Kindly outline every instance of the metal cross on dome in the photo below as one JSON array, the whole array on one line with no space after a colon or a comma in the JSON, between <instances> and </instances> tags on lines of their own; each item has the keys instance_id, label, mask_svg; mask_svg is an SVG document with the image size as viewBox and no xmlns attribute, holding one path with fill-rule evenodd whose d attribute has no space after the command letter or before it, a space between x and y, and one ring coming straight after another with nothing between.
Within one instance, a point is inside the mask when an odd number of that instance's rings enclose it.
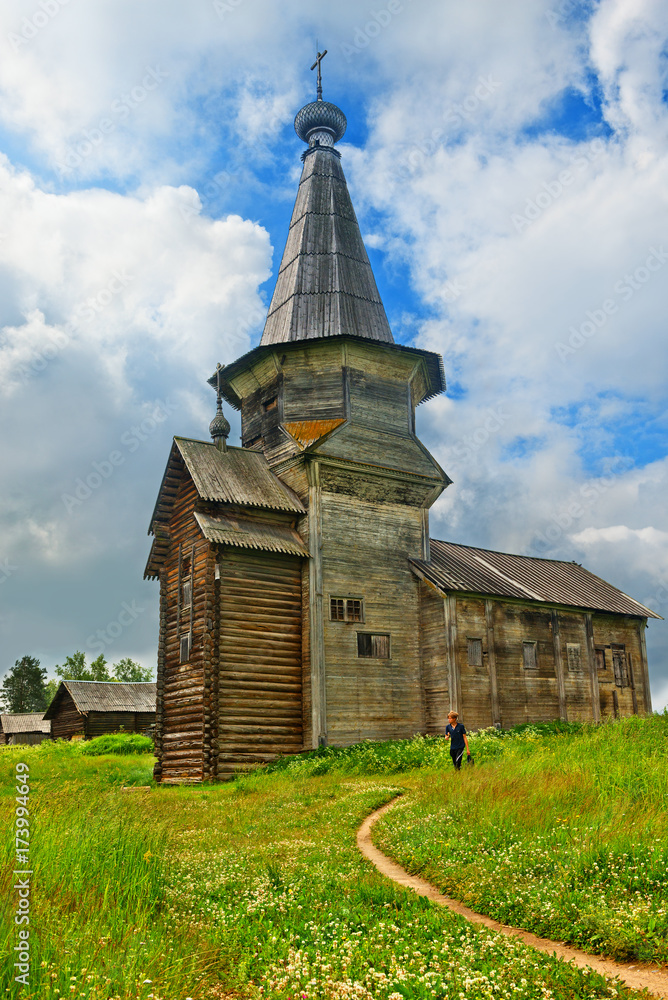
<instances>
[{"instance_id":1,"label":"metal cross on dome","mask_svg":"<svg viewBox=\"0 0 668 1000\"><path fill-rule=\"evenodd\" d=\"M327 53L325 49L322 53L318 52L316 60L310 69L313 70L317 67L318 72L317 75L317 100L322 101L322 86L321 63L322 60Z\"/></svg>"}]
</instances>

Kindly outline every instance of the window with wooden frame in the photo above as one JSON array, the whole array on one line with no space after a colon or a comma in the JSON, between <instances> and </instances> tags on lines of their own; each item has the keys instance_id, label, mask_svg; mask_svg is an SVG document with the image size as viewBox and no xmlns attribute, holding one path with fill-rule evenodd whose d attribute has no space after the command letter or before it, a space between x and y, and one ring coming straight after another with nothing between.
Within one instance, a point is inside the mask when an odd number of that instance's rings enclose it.
<instances>
[{"instance_id":1,"label":"window with wooden frame","mask_svg":"<svg viewBox=\"0 0 668 1000\"><path fill-rule=\"evenodd\" d=\"M188 662L190 658L191 640L190 631L180 637L180 662L184 663Z\"/></svg>"},{"instance_id":2,"label":"window with wooden frame","mask_svg":"<svg viewBox=\"0 0 668 1000\"><path fill-rule=\"evenodd\" d=\"M537 669L537 641L523 641L522 647L523 657L523 665L525 669Z\"/></svg>"},{"instance_id":3,"label":"window with wooden frame","mask_svg":"<svg viewBox=\"0 0 668 1000\"><path fill-rule=\"evenodd\" d=\"M598 671L602 671L607 669L606 665L605 652L605 648L595 648L595 656L596 666Z\"/></svg>"},{"instance_id":4,"label":"window with wooden frame","mask_svg":"<svg viewBox=\"0 0 668 1000\"><path fill-rule=\"evenodd\" d=\"M182 607L185 608L189 607L192 601L192 580L190 576L182 581Z\"/></svg>"},{"instance_id":5,"label":"window with wooden frame","mask_svg":"<svg viewBox=\"0 0 668 1000\"><path fill-rule=\"evenodd\" d=\"M330 620L334 621L349 622L364 622L364 604L362 598L354 598L330 597Z\"/></svg>"},{"instance_id":6,"label":"window with wooden frame","mask_svg":"<svg viewBox=\"0 0 668 1000\"><path fill-rule=\"evenodd\" d=\"M628 675L627 670L625 646L618 644L611 644L612 656L612 661L615 684L618 687L623 688L628 686Z\"/></svg>"},{"instance_id":7,"label":"window with wooden frame","mask_svg":"<svg viewBox=\"0 0 668 1000\"><path fill-rule=\"evenodd\" d=\"M468 665L478 667L482 667L483 663L483 656L482 639L478 638L467 638L468 656Z\"/></svg>"},{"instance_id":8,"label":"window with wooden frame","mask_svg":"<svg viewBox=\"0 0 668 1000\"><path fill-rule=\"evenodd\" d=\"M581 647L579 643L566 643L567 655L568 669L570 672L581 673L582 671Z\"/></svg>"},{"instance_id":9,"label":"window with wooden frame","mask_svg":"<svg viewBox=\"0 0 668 1000\"><path fill-rule=\"evenodd\" d=\"M276 409L278 405L278 397L274 396L267 400L263 404L263 408L264 412L268 412Z\"/></svg>"},{"instance_id":10,"label":"window with wooden frame","mask_svg":"<svg viewBox=\"0 0 668 1000\"><path fill-rule=\"evenodd\" d=\"M357 632L358 657L367 658L390 659L390 635L386 633L363 633Z\"/></svg>"}]
</instances>

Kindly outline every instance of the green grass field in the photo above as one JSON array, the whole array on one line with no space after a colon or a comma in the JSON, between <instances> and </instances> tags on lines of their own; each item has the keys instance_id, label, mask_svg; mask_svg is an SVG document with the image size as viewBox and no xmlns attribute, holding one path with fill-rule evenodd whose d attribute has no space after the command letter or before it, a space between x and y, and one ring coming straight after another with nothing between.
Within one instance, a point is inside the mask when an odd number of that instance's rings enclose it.
<instances>
[{"instance_id":1,"label":"green grass field","mask_svg":"<svg viewBox=\"0 0 668 1000\"><path fill-rule=\"evenodd\" d=\"M666 716L600 728L538 727L503 735L484 733L474 739L477 767L454 774L443 740L423 739L306 754L226 785L127 792L121 786L151 784L152 755L88 755L77 746L53 744L0 750L3 819L2 954L11 954L16 942L12 830L15 802L15 763L29 764L32 881L30 986L19 991L24 998L215 1000L233 996L289 1000L394 1000L449 997L465 1000L631 997L637 994L466 922L382 878L356 850L354 833L366 814L404 789L408 794L377 828L376 842L408 866L480 909L514 906L502 916L529 927L533 910L540 911L541 931L563 936L561 901L551 914L545 905L556 864L573 899L587 899L583 913L600 912L599 929L617 918L616 891L623 888L632 904L625 913L641 946L666 961ZM10 957L0 979L4 991L17 996ZM619 954L646 954L625 945ZM465 820L455 833L452 815Z\"/></svg>"}]
</instances>

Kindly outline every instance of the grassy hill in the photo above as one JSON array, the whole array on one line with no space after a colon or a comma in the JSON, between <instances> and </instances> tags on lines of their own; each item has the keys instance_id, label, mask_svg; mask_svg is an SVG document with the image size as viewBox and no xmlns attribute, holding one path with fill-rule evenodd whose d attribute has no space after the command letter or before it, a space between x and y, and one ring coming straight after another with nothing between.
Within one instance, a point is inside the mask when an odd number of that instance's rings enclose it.
<instances>
[{"instance_id":1,"label":"grassy hill","mask_svg":"<svg viewBox=\"0 0 668 1000\"><path fill-rule=\"evenodd\" d=\"M32 885L31 929L33 950L30 986L20 991L24 998L215 1000L230 996L300 1000L400 1000L404 998L463 997L467 1000L631 997L637 994L466 922L382 878L355 849L355 832L365 815L404 789L409 794L378 828L377 844L451 893L487 911L512 906L512 919L529 927L537 912L543 933L559 933L562 905L551 916L545 903L561 872L578 910L607 914L589 940L616 915L616 892L625 892L635 936L626 934L620 954L642 954L635 938L655 956L665 956L667 716L591 728L555 726L500 735L483 732L472 741L477 767L453 774L444 741L418 738L398 744L370 744L303 755L223 786L123 792L122 784L151 784L151 755L84 755L74 744L0 749L1 806L4 823L0 943L6 956L15 943L12 828L15 804L15 763L29 764ZM14 994L12 958L3 967L0 985Z\"/></svg>"}]
</instances>

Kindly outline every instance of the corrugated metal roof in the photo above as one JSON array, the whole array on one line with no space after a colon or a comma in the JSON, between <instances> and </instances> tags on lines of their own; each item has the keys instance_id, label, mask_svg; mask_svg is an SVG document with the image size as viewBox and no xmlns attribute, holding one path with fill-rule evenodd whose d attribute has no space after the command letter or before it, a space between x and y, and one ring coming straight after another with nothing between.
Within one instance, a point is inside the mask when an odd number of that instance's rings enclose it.
<instances>
[{"instance_id":1,"label":"corrugated metal roof","mask_svg":"<svg viewBox=\"0 0 668 1000\"><path fill-rule=\"evenodd\" d=\"M157 687L155 682L115 682L64 680L44 716L53 719L62 687L69 692L79 712L85 713L93 711L106 712L116 711L149 713L156 711L156 697Z\"/></svg>"},{"instance_id":2,"label":"corrugated metal roof","mask_svg":"<svg viewBox=\"0 0 668 1000\"><path fill-rule=\"evenodd\" d=\"M335 151L325 148L311 152L306 156L286 244L261 343L265 345L350 334L377 341L393 343L393 338L358 225L339 158Z\"/></svg>"},{"instance_id":3,"label":"corrugated metal roof","mask_svg":"<svg viewBox=\"0 0 668 1000\"><path fill-rule=\"evenodd\" d=\"M291 554L299 556L308 556L308 550L299 535L289 525L265 524L231 515L212 515L196 511L195 517L206 538L213 543Z\"/></svg>"},{"instance_id":4,"label":"corrugated metal roof","mask_svg":"<svg viewBox=\"0 0 668 1000\"><path fill-rule=\"evenodd\" d=\"M304 514L304 509L299 499L271 471L263 454L249 449L232 448L222 451L211 443L176 437L174 443L185 463L201 498L205 500L231 503Z\"/></svg>"},{"instance_id":5,"label":"corrugated metal roof","mask_svg":"<svg viewBox=\"0 0 668 1000\"><path fill-rule=\"evenodd\" d=\"M431 555L430 561L410 560L415 569L443 592L459 591L516 598L570 606L593 611L601 611L633 616L659 618L655 613L605 581L591 573L577 563L516 555L456 544L432 539L430 543Z\"/></svg>"},{"instance_id":6,"label":"corrugated metal roof","mask_svg":"<svg viewBox=\"0 0 668 1000\"><path fill-rule=\"evenodd\" d=\"M7 734L31 732L51 733L51 722L44 719L44 713L4 714L0 715L0 729Z\"/></svg>"}]
</instances>

